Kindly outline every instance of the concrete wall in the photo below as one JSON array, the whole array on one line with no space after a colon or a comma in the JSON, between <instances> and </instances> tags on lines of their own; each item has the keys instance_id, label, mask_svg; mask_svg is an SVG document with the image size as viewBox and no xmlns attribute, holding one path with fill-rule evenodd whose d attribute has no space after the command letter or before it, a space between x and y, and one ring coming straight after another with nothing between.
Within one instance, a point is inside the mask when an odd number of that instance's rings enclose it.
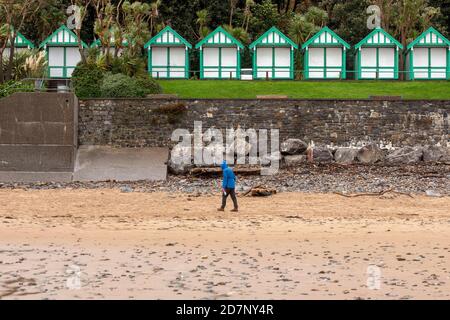
<instances>
[{"instance_id":1,"label":"concrete wall","mask_svg":"<svg viewBox=\"0 0 450 320\"><path fill-rule=\"evenodd\" d=\"M78 125L77 100L73 94L57 93L18 93L0 100L0 171L70 172L73 170L77 143L77 129Z\"/></svg>"},{"instance_id":2,"label":"concrete wall","mask_svg":"<svg viewBox=\"0 0 450 320\"><path fill-rule=\"evenodd\" d=\"M449 145L449 125L450 101L417 101L329 100L193 100L171 99L126 99L104 100L80 100L79 119L79 144L84 145L107 145L132 147L151 146L168 146L173 129L179 128L193 129L194 121L203 121L204 130L212 126L222 129L233 128L280 129L281 141L290 138L299 138L308 142L312 140L317 144L346 146L364 144L370 142L396 146L435 144Z\"/></svg>"}]
</instances>

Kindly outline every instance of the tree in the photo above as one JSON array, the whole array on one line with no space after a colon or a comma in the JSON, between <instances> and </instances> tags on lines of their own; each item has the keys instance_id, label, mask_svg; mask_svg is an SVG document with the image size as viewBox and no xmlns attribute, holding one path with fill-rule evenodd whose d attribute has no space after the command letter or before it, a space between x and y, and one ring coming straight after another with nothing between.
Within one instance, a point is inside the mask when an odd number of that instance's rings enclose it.
<instances>
[{"instance_id":1,"label":"tree","mask_svg":"<svg viewBox=\"0 0 450 320\"><path fill-rule=\"evenodd\" d=\"M250 39L248 34L243 28L239 27L233 28L234 27L224 26L224 29L229 33L235 38L241 42L245 44L249 44L250 43Z\"/></svg>"},{"instance_id":2,"label":"tree","mask_svg":"<svg viewBox=\"0 0 450 320\"><path fill-rule=\"evenodd\" d=\"M325 26L328 20L328 16L327 12L319 8L315 7L310 7L305 14L296 14L290 23L289 32L290 37L298 44L305 42L310 37L317 32L324 26Z\"/></svg>"},{"instance_id":3,"label":"tree","mask_svg":"<svg viewBox=\"0 0 450 320\"><path fill-rule=\"evenodd\" d=\"M130 3L129 1L125 1L122 6L122 8L124 15L124 21L125 39L127 40L128 46L125 51L130 58L137 58L141 56L143 46L151 36L148 23L151 13L151 6L146 3L136 2Z\"/></svg>"},{"instance_id":4,"label":"tree","mask_svg":"<svg viewBox=\"0 0 450 320\"><path fill-rule=\"evenodd\" d=\"M233 25L233 18L236 8L238 1L239 0L229 0L230 6L230 12L229 23L229 27L232 27Z\"/></svg>"},{"instance_id":5,"label":"tree","mask_svg":"<svg viewBox=\"0 0 450 320\"><path fill-rule=\"evenodd\" d=\"M73 7L73 15L74 13L73 19L71 22L74 26L73 30L77 37L78 47L82 62L86 64L86 58L84 49L83 45L82 34L83 24L88 13L88 7L92 4L93 0L70 0Z\"/></svg>"},{"instance_id":6,"label":"tree","mask_svg":"<svg viewBox=\"0 0 450 320\"><path fill-rule=\"evenodd\" d=\"M150 22L150 32L153 36L154 26L155 21L159 16L159 7L161 3L161 0L156 0L156 1L151 3L151 7Z\"/></svg>"},{"instance_id":7,"label":"tree","mask_svg":"<svg viewBox=\"0 0 450 320\"><path fill-rule=\"evenodd\" d=\"M210 31L207 25L209 22L209 13L207 9L202 9L204 10L197 11L197 18L196 22L199 27L198 32L198 39L202 39L208 35Z\"/></svg>"},{"instance_id":8,"label":"tree","mask_svg":"<svg viewBox=\"0 0 450 320\"><path fill-rule=\"evenodd\" d=\"M271 0L263 0L263 2L254 6L253 13L250 24L249 32L255 36L257 36L261 34L273 26L278 26L281 19L281 17L277 10L277 6L273 4Z\"/></svg>"},{"instance_id":9,"label":"tree","mask_svg":"<svg viewBox=\"0 0 450 320\"><path fill-rule=\"evenodd\" d=\"M17 32L23 29L26 19L30 16L36 14L43 2L42 0L37 1L35 0L16 0L12 1L8 0L0 0L0 14L2 21L0 21L3 25L3 38L0 50L0 61L3 61L3 53L7 45L9 45L9 54L6 72L3 71L3 65L0 69L2 69L0 76L0 83L3 83L3 81L12 79L12 75L14 62L15 48L15 40L17 36Z\"/></svg>"},{"instance_id":10,"label":"tree","mask_svg":"<svg viewBox=\"0 0 450 320\"><path fill-rule=\"evenodd\" d=\"M94 0L93 5L95 9L96 15L96 19L94 25L94 32L98 38L100 42L101 49L103 54L109 55L111 44L111 36L112 38L111 30L114 20L114 9L115 9L110 0ZM109 60L108 56L106 59Z\"/></svg>"},{"instance_id":11,"label":"tree","mask_svg":"<svg viewBox=\"0 0 450 320\"><path fill-rule=\"evenodd\" d=\"M254 0L246 0L246 2L244 12L244 17L242 25L242 28L246 31L244 32L248 32L249 24L250 20L252 16L252 12L251 10L252 8L255 4Z\"/></svg>"}]
</instances>

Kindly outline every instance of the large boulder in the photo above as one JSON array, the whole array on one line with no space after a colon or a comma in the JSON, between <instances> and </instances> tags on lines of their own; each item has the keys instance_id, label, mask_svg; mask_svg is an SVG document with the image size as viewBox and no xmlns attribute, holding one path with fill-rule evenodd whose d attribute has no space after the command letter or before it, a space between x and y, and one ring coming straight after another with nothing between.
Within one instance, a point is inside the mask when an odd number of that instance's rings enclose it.
<instances>
[{"instance_id":1,"label":"large boulder","mask_svg":"<svg viewBox=\"0 0 450 320\"><path fill-rule=\"evenodd\" d=\"M371 144L361 148L357 153L357 158L359 162L366 164L373 164L375 163L383 160L385 155L383 151L376 144Z\"/></svg>"},{"instance_id":2,"label":"large boulder","mask_svg":"<svg viewBox=\"0 0 450 320\"><path fill-rule=\"evenodd\" d=\"M308 146L305 142L299 139L288 139L281 144L280 149L282 154L289 155L296 155L304 153L307 150Z\"/></svg>"},{"instance_id":3,"label":"large boulder","mask_svg":"<svg viewBox=\"0 0 450 320\"><path fill-rule=\"evenodd\" d=\"M187 174L194 167L192 163L192 154L193 150L189 147L185 147L177 145L171 151L170 155L170 159L168 162L168 168L171 173L178 175Z\"/></svg>"},{"instance_id":4,"label":"large boulder","mask_svg":"<svg viewBox=\"0 0 450 320\"><path fill-rule=\"evenodd\" d=\"M358 152L358 150L357 149L349 148L339 148L335 151L334 156L334 158L337 163L344 164L352 164L355 160L357 156Z\"/></svg>"},{"instance_id":5,"label":"large boulder","mask_svg":"<svg viewBox=\"0 0 450 320\"><path fill-rule=\"evenodd\" d=\"M318 148L314 148L312 151L312 154L313 162L324 163L331 162L334 160L332 152L327 148L323 148L319 147Z\"/></svg>"},{"instance_id":6,"label":"large boulder","mask_svg":"<svg viewBox=\"0 0 450 320\"><path fill-rule=\"evenodd\" d=\"M450 161L450 151L448 147L432 146L427 146L423 148L423 161L428 162L446 162Z\"/></svg>"},{"instance_id":7,"label":"large boulder","mask_svg":"<svg viewBox=\"0 0 450 320\"><path fill-rule=\"evenodd\" d=\"M286 155L288 156L284 156L284 164L288 167L292 167L300 165L306 162L307 158L307 156L305 155Z\"/></svg>"},{"instance_id":8,"label":"large boulder","mask_svg":"<svg viewBox=\"0 0 450 320\"><path fill-rule=\"evenodd\" d=\"M392 152L387 155L386 160L388 163L397 164L414 164L419 162L422 161L423 153L423 148L421 147L412 147L406 146L408 147L403 147Z\"/></svg>"}]
</instances>

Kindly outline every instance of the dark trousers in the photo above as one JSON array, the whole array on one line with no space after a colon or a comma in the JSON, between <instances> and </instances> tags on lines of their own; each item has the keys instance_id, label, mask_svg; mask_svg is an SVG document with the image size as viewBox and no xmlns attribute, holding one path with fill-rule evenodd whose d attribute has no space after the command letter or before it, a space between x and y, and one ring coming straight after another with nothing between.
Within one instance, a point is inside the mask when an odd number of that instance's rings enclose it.
<instances>
[{"instance_id":1,"label":"dark trousers","mask_svg":"<svg viewBox=\"0 0 450 320\"><path fill-rule=\"evenodd\" d=\"M226 192L222 192L222 208L224 209L226 206L227 199L229 195L230 195L234 205L235 210L236 209L238 209L238 204L235 192L235 189L233 189L227 188L223 190Z\"/></svg>"}]
</instances>

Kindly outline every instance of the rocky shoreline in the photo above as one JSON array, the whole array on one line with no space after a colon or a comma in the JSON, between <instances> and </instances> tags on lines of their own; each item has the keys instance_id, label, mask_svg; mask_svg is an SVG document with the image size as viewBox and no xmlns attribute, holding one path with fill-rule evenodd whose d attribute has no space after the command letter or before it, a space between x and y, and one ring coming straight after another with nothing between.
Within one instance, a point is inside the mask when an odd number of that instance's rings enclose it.
<instances>
[{"instance_id":1,"label":"rocky shoreline","mask_svg":"<svg viewBox=\"0 0 450 320\"><path fill-rule=\"evenodd\" d=\"M268 176L252 176L238 177L237 191L242 193L257 185L265 185L280 192L331 193L335 192L348 193L356 193L379 192L390 189L413 194L426 194L430 196L450 196L450 164L442 164L387 165L381 164L366 165L362 164L344 165L333 163L324 163L312 164L306 162L293 167L282 168L276 175ZM0 189L44 190L59 189L119 189L123 192L155 192L186 193L196 195L217 194L220 190L220 176L196 177L189 175L170 175L166 181L152 182L148 181L130 182L115 182L115 181L84 183L0 183Z\"/></svg>"}]
</instances>

